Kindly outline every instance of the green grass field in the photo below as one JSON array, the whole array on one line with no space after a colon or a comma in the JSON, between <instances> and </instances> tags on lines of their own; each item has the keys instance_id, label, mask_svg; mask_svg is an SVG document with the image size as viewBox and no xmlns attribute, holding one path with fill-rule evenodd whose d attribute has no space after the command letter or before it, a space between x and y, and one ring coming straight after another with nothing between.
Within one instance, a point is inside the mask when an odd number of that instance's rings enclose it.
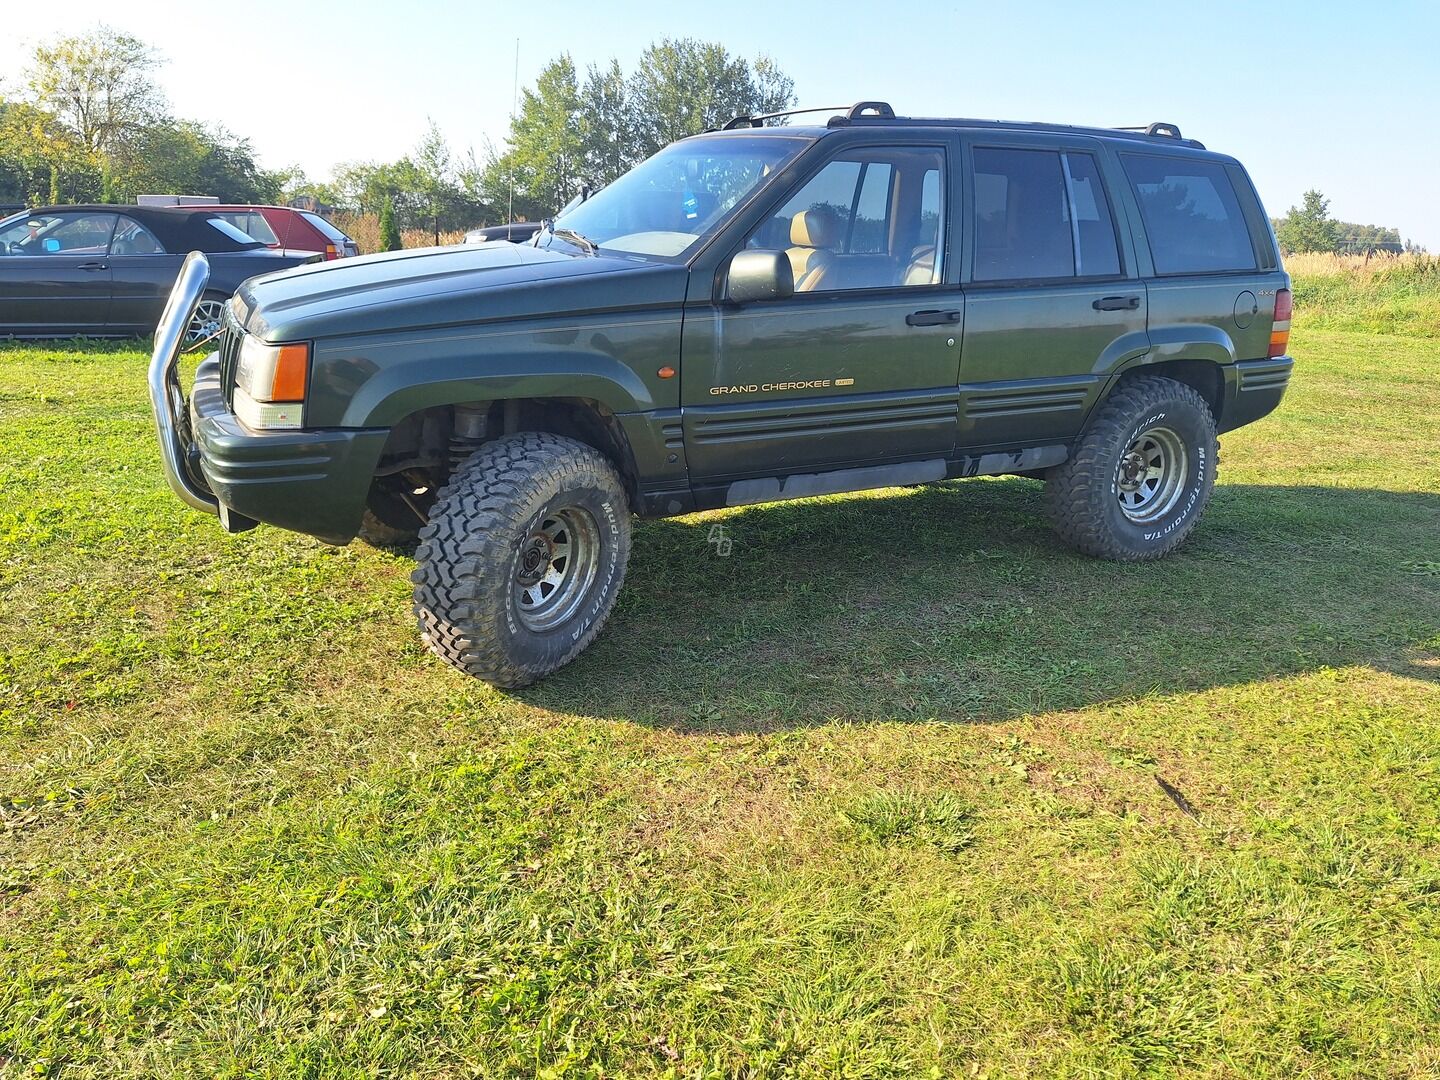
<instances>
[{"instance_id":1,"label":"green grass field","mask_svg":"<svg viewBox=\"0 0 1440 1080\"><path fill-rule=\"evenodd\" d=\"M1294 388L1277 415L1223 439L1220 488L1193 541L1163 563L1124 567L1075 556L1048 533L1035 481L985 480L641 523L621 607L595 648L537 689L509 695L466 680L423 652L409 618L408 560L358 546L337 550L272 529L230 538L163 490L143 394L145 357L137 349L66 345L0 349L0 1075L96 1076L1247 1077L1422 1077L1440 1075L1440 338L1347 333L1300 322ZM735 544L726 559L706 539L719 521Z\"/></svg>"}]
</instances>

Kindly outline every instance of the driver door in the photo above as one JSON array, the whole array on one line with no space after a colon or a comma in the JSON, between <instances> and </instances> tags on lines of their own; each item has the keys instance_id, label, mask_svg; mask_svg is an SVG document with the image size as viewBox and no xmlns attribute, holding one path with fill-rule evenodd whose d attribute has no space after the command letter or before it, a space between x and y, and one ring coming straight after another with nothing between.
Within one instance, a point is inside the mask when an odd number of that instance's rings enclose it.
<instances>
[{"instance_id":1,"label":"driver door","mask_svg":"<svg viewBox=\"0 0 1440 1080\"><path fill-rule=\"evenodd\" d=\"M941 478L957 434L958 374L964 299L946 258L951 146L932 137L843 146L779 200L744 241L744 249L785 251L796 281L793 296L736 304L724 298L723 279L714 302L686 312L682 389L682 421L689 472L696 487L729 485L725 502L757 501L756 491L787 498L827 482L795 474L864 469L837 483L836 490Z\"/></svg>"},{"instance_id":2,"label":"driver door","mask_svg":"<svg viewBox=\"0 0 1440 1080\"><path fill-rule=\"evenodd\" d=\"M111 271L107 252L118 215L100 212L60 212L23 217L0 233L0 280L0 335L33 336L107 333L111 291Z\"/></svg>"}]
</instances>

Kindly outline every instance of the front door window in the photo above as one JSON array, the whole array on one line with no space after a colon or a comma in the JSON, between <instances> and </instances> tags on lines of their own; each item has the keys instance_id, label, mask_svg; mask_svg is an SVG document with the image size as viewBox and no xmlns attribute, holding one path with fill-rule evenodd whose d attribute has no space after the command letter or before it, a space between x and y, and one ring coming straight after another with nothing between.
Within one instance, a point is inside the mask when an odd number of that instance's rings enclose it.
<instances>
[{"instance_id":1,"label":"front door window","mask_svg":"<svg viewBox=\"0 0 1440 1080\"><path fill-rule=\"evenodd\" d=\"M833 159L750 235L746 244L750 249L783 250L791 262L796 292L836 292L935 284L941 282L941 180L944 159L940 149L927 147L863 148Z\"/></svg>"}]
</instances>

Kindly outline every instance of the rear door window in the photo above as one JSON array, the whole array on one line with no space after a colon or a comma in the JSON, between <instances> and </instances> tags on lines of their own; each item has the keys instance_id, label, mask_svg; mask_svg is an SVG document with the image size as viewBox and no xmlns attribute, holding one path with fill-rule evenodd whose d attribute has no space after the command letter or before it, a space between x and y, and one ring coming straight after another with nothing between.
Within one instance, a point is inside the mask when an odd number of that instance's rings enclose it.
<instances>
[{"instance_id":1,"label":"rear door window","mask_svg":"<svg viewBox=\"0 0 1440 1080\"><path fill-rule=\"evenodd\" d=\"M1136 195L1156 272L1163 275L1205 273L1256 269L1256 257L1248 227L1228 173L1222 163L1146 154L1121 154L1121 161Z\"/></svg>"},{"instance_id":2,"label":"rear door window","mask_svg":"<svg viewBox=\"0 0 1440 1080\"><path fill-rule=\"evenodd\" d=\"M1067 206L1066 182L1059 152L1025 149L976 148L974 152L975 241L974 278L978 281L1036 280L1070 277L1075 275L1074 247Z\"/></svg>"},{"instance_id":3,"label":"rear door window","mask_svg":"<svg viewBox=\"0 0 1440 1080\"><path fill-rule=\"evenodd\" d=\"M974 151L974 281L1031 281L1119 276L1121 268L1113 216L1096 161L1086 152L977 147Z\"/></svg>"}]
</instances>

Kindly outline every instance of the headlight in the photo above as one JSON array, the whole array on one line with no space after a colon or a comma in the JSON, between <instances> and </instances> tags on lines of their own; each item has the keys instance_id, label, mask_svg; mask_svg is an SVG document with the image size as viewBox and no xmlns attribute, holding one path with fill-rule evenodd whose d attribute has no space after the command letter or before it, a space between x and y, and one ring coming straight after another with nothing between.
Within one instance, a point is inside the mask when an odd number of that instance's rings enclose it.
<instances>
[{"instance_id":1,"label":"headlight","mask_svg":"<svg viewBox=\"0 0 1440 1080\"><path fill-rule=\"evenodd\" d=\"M248 426L254 428L299 428L303 422L303 406L309 370L309 344L267 344L246 333L243 338L237 363L233 404L236 415Z\"/></svg>"}]
</instances>

